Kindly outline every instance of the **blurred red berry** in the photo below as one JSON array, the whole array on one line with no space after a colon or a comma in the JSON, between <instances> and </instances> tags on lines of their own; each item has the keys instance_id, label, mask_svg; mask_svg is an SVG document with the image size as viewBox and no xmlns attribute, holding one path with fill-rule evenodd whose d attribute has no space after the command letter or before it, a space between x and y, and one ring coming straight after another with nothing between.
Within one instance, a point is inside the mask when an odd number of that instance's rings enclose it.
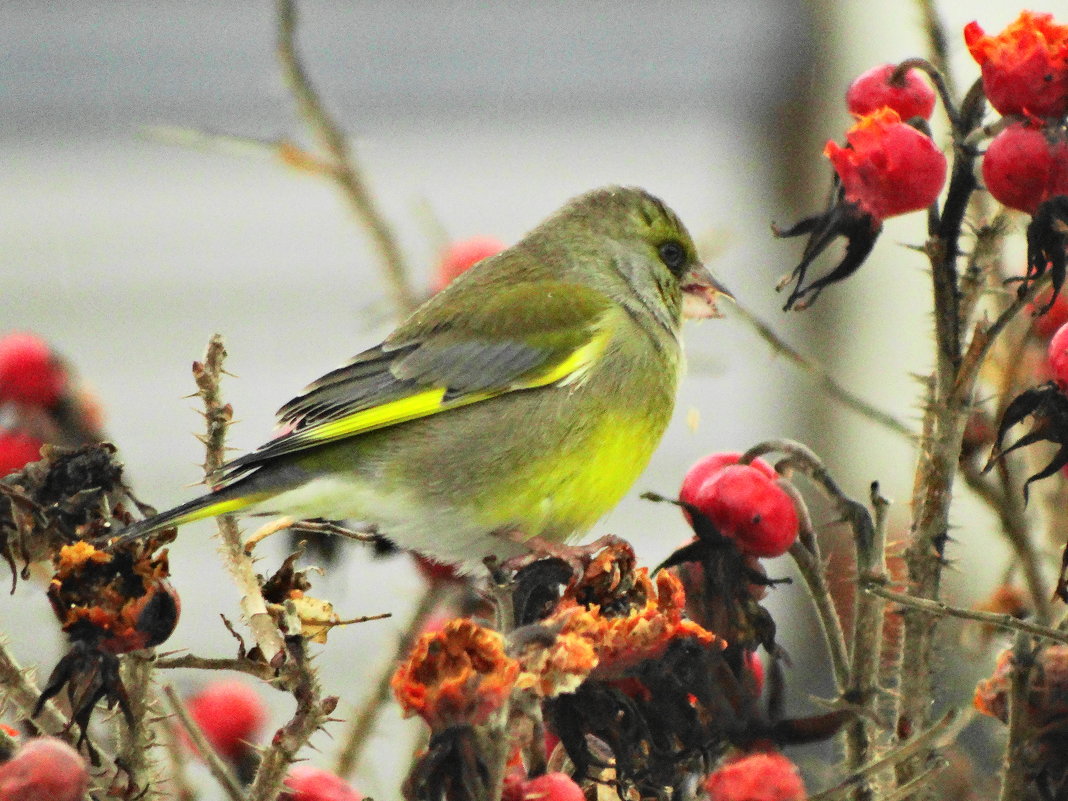
<instances>
[{"instance_id":1,"label":"blurred red berry","mask_svg":"<svg viewBox=\"0 0 1068 801\"><path fill-rule=\"evenodd\" d=\"M31 405L50 406L60 397L66 381L66 372L60 360L45 341L30 333L14 332L0 338L0 402L15 402Z\"/></svg>"},{"instance_id":2,"label":"blurred red berry","mask_svg":"<svg viewBox=\"0 0 1068 801\"><path fill-rule=\"evenodd\" d=\"M62 741L52 737L39 737L30 740L23 745L11 760L0 765L0 801L81 801L87 790L89 776L85 762L77 751Z\"/></svg>"},{"instance_id":3,"label":"blurred red berry","mask_svg":"<svg viewBox=\"0 0 1068 801\"><path fill-rule=\"evenodd\" d=\"M936 200L945 182L947 166L946 159L929 137L903 122L897 112L889 108L884 108L859 119L846 134L848 146L842 147L830 140L823 152L831 161L843 185L846 200L855 204L877 222L890 217L927 208Z\"/></svg>"},{"instance_id":4,"label":"blurred red berry","mask_svg":"<svg viewBox=\"0 0 1068 801\"><path fill-rule=\"evenodd\" d=\"M1068 26L1056 25L1051 14L1023 10L1016 20L995 36L990 36L974 21L964 27L964 39L970 53L981 68L984 91L991 105L1003 115L1015 114L1057 118L1068 112Z\"/></svg>"},{"instance_id":5,"label":"blurred red berry","mask_svg":"<svg viewBox=\"0 0 1068 801\"><path fill-rule=\"evenodd\" d=\"M1043 340L1049 340L1061 326L1068 322L1068 299L1062 294L1058 294L1047 312L1037 316L1033 316L1031 322L1032 330L1037 337ZM1035 311L1046 307L1049 303L1052 290L1047 288L1036 297L1034 301L1028 305L1028 311L1033 315Z\"/></svg>"},{"instance_id":6,"label":"blurred red berry","mask_svg":"<svg viewBox=\"0 0 1068 801\"><path fill-rule=\"evenodd\" d=\"M1047 354L1047 360L1050 373L1053 379L1062 390L1068 390L1068 325L1063 325L1052 337L1049 344Z\"/></svg>"},{"instance_id":7,"label":"blurred red berry","mask_svg":"<svg viewBox=\"0 0 1068 801\"><path fill-rule=\"evenodd\" d=\"M500 801L585 801L585 796L578 784L567 774L556 772L546 774L530 779L524 779L512 776L506 785Z\"/></svg>"},{"instance_id":8,"label":"blurred red berry","mask_svg":"<svg viewBox=\"0 0 1068 801\"><path fill-rule=\"evenodd\" d=\"M805 801L807 795L796 765L778 752L752 754L728 763L711 774L706 781L705 786L709 801Z\"/></svg>"},{"instance_id":9,"label":"blurred red berry","mask_svg":"<svg viewBox=\"0 0 1068 801\"><path fill-rule=\"evenodd\" d=\"M216 751L231 761L237 761L250 749L267 718L267 709L259 696L252 688L241 682L232 680L224 680L211 683L188 701L187 705L190 713Z\"/></svg>"},{"instance_id":10,"label":"blurred red berry","mask_svg":"<svg viewBox=\"0 0 1068 801\"><path fill-rule=\"evenodd\" d=\"M889 107L898 113L904 121L918 116L928 119L932 116L936 98L935 92L919 71L912 69L907 70L900 85L890 84L890 79L896 69L896 64L886 64L872 68L855 79L846 91L846 103L849 111L856 116L870 115L883 107Z\"/></svg>"},{"instance_id":11,"label":"blurred red berry","mask_svg":"<svg viewBox=\"0 0 1068 801\"><path fill-rule=\"evenodd\" d=\"M459 572L456 565L436 561L416 553L411 553L419 574L429 583L442 582L449 582L464 583L465 579Z\"/></svg>"},{"instance_id":12,"label":"blurred red berry","mask_svg":"<svg viewBox=\"0 0 1068 801\"><path fill-rule=\"evenodd\" d=\"M436 293L446 286L459 275L480 261L495 255L507 247L504 243L494 238L486 236L477 236L451 243L443 252L436 267L432 281L432 291Z\"/></svg>"},{"instance_id":13,"label":"blurred red berry","mask_svg":"<svg viewBox=\"0 0 1068 801\"><path fill-rule=\"evenodd\" d=\"M0 477L22 469L26 464L37 461L41 458L40 449L44 443L22 432L0 428Z\"/></svg>"},{"instance_id":14,"label":"blurred red berry","mask_svg":"<svg viewBox=\"0 0 1068 801\"><path fill-rule=\"evenodd\" d=\"M993 197L1004 205L1033 215L1040 204L1055 195L1068 192L1068 145L1062 132L1039 128L1027 123L1013 123L998 134L990 143L983 158L982 172L985 185Z\"/></svg>"},{"instance_id":15,"label":"blurred red berry","mask_svg":"<svg viewBox=\"0 0 1068 801\"><path fill-rule=\"evenodd\" d=\"M758 696L762 693L765 681L765 669L762 661L755 651L745 651L745 665L752 677L755 691Z\"/></svg>"},{"instance_id":16,"label":"blurred red berry","mask_svg":"<svg viewBox=\"0 0 1068 801\"><path fill-rule=\"evenodd\" d=\"M297 765L291 769L284 782L284 788L279 801L360 801L364 797L342 779L329 771L308 765Z\"/></svg>"},{"instance_id":17,"label":"blurred red berry","mask_svg":"<svg viewBox=\"0 0 1068 801\"><path fill-rule=\"evenodd\" d=\"M743 553L763 557L779 556L787 551L797 537L799 525L796 509L789 495L765 472L755 466L735 464L724 467L711 476L698 488L693 497L692 505L708 518L722 534L733 539Z\"/></svg>"}]
</instances>

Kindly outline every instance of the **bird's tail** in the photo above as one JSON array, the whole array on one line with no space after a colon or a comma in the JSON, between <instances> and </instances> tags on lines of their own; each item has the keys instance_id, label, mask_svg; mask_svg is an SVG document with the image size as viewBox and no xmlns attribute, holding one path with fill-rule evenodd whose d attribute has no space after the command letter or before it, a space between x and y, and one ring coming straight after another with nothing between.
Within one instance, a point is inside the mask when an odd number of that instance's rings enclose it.
<instances>
[{"instance_id":1,"label":"bird's tail","mask_svg":"<svg viewBox=\"0 0 1068 801\"><path fill-rule=\"evenodd\" d=\"M110 543L110 547L118 547L143 538L159 530L225 514L240 511L272 495L274 493L250 493L238 482L193 499L178 506L127 526Z\"/></svg>"}]
</instances>

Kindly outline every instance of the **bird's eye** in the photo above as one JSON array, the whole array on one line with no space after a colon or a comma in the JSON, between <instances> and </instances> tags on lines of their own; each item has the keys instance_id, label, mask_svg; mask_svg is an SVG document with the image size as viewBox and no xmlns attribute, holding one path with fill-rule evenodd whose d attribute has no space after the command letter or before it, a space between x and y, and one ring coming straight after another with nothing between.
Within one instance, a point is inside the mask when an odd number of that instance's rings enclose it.
<instances>
[{"instance_id":1,"label":"bird's eye","mask_svg":"<svg viewBox=\"0 0 1068 801\"><path fill-rule=\"evenodd\" d=\"M672 272L677 274L681 271L687 260L687 256L685 248L679 242L672 240L660 245L658 250L659 256L662 261Z\"/></svg>"}]
</instances>

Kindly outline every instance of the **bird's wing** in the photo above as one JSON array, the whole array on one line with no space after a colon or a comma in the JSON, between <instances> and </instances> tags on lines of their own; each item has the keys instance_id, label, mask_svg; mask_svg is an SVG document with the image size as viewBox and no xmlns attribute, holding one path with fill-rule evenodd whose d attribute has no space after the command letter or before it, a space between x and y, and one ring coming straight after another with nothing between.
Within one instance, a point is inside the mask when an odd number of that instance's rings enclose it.
<instances>
[{"instance_id":1,"label":"bird's wing","mask_svg":"<svg viewBox=\"0 0 1068 801\"><path fill-rule=\"evenodd\" d=\"M446 304L431 305L425 313L417 313L383 343L354 357L349 363L323 376L277 412L284 434L225 466L228 480L274 458L495 397L508 392L577 381L602 350L612 334L615 304L605 295L582 285L538 280L488 292L458 313Z\"/></svg>"}]
</instances>

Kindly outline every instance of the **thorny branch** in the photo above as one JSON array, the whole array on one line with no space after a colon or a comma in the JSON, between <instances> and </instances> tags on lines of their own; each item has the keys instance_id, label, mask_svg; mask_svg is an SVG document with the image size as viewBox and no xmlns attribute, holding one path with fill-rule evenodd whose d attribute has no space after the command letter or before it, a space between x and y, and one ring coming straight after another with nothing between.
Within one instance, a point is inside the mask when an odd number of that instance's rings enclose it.
<instances>
[{"instance_id":1,"label":"thorny branch","mask_svg":"<svg viewBox=\"0 0 1068 801\"><path fill-rule=\"evenodd\" d=\"M293 0L277 0L278 29L277 52L283 73L302 115L332 162L332 175L353 211L369 233L383 265L394 305L403 315L413 310L419 301L408 282L408 272L395 234L378 207L354 161L345 135L330 115L314 88L296 50L295 40L297 13Z\"/></svg>"},{"instance_id":2,"label":"thorny branch","mask_svg":"<svg viewBox=\"0 0 1068 801\"><path fill-rule=\"evenodd\" d=\"M223 761L210 743L197 723L190 714L174 688L168 685L162 689L171 711L181 724L201 757L206 763L210 772L226 795L232 801L245 801L244 791L231 770Z\"/></svg>"}]
</instances>

